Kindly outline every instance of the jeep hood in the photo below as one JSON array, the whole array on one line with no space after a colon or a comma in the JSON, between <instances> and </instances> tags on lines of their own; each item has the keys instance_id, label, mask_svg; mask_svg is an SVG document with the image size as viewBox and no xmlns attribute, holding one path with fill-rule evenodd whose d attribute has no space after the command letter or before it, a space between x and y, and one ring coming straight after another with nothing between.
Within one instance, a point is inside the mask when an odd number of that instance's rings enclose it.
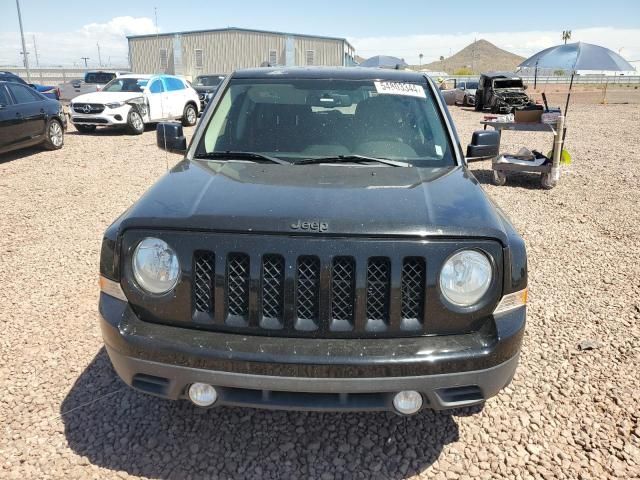
<instances>
[{"instance_id":1,"label":"jeep hood","mask_svg":"<svg viewBox=\"0 0 640 480\"><path fill-rule=\"evenodd\" d=\"M419 168L324 165L288 166L244 162L198 161L185 160L172 169L144 194L120 219L119 231L131 228L198 230L253 233L301 233L291 228L292 223L321 221L327 224L325 235L464 237L468 236L499 239L506 244L506 233L500 216L472 174L465 167Z\"/></svg>"}]
</instances>

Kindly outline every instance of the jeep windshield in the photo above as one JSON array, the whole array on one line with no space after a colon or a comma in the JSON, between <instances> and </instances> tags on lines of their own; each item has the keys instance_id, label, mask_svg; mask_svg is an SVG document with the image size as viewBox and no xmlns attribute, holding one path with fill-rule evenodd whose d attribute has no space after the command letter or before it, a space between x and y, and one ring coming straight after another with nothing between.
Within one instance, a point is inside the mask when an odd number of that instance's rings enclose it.
<instances>
[{"instance_id":1,"label":"jeep windshield","mask_svg":"<svg viewBox=\"0 0 640 480\"><path fill-rule=\"evenodd\" d=\"M439 167L456 165L451 142L438 106L427 84L405 83L367 80L307 79L271 79L235 79L230 82L207 125L196 151L196 158L230 158L230 155L216 156L225 152L250 152L302 164L327 163L361 165L366 156L373 164L384 166L385 162L376 160L398 161L396 166Z\"/></svg>"},{"instance_id":2,"label":"jeep windshield","mask_svg":"<svg viewBox=\"0 0 640 480\"><path fill-rule=\"evenodd\" d=\"M493 84L496 89L518 88L523 89L523 83L521 79L496 79Z\"/></svg>"},{"instance_id":3,"label":"jeep windshield","mask_svg":"<svg viewBox=\"0 0 640 480\"><path fill-rule=\"evenodd\" d=\"M143 78L124 78L121 77L112 79L101 91L108 92L142 92L144 87L147 83L149 79Z\"/></svg>"}]
</instances>

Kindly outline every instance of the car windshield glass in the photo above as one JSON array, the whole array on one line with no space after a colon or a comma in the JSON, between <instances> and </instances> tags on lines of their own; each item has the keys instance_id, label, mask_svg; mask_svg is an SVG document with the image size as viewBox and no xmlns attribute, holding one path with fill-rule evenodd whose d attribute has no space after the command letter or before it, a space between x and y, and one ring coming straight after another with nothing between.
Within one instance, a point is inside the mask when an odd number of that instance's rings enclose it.
<instances>
[{"instance_id":1,"label":"car windshield glass","mask_svg":"<svg viewBox=\"0 0 640 480\"><path fill-rule=\"evenodd\" d=\"M109 82L102 90L106 92L142 92L144 87L148 81L147 79L137 78L121 78L116 78Z\"/></svg>"},{"instance_id":2,"label":"car windshield glass","mask_svg":"<svg viewBox=\"0 0 640 480\"><path fill-rule=\"evenodd\" d=\"M523 84L521 79L499 79L494 81L494 88L522 88Z\"/></svg>"},{"instance_id":3,"label":"car windshield glass","mask_svg":"<svg viewBox=\"0 0 640 480\"><path fill-rule=\"evenodd\" d=\"M347 157L351 155L402 161L418 167L441 167L455 164L452 146L440 112L433 96L426 84L364 80L304 79L270 79L235 79L229 84L210 119L197 149L197 154L204 155L214 152L237 151L255 152L292 161L318 158Z\"/></svg>"},{"instance_id":4,"label":"car windshield glass","mask_svg":"<svg viewBox=\"0 0 640 480\"><path fill-rule=\"evenodd\" d=\"M200 76L196 78L194 85L197 86L203 86L207 87L212 86L217 86L221 83L222 79L218 76Z\"/></svg>"},{"instance_id":5,"label":"car windshield glass","mask_svg":"<svg viewBox=\"0 0 640 480\"><path fill-rule=\"evenodd\" d=\"M478 82L466 82L466 89L477 89L478 87Z\"/></svg>"}]
</instances>

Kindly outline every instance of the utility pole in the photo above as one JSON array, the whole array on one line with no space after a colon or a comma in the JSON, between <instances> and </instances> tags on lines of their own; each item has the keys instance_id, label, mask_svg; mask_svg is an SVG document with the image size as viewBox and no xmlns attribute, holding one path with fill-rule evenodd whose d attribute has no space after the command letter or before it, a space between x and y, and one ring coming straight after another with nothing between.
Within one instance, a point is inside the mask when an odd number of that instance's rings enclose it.
<instances>
[{"instance_id":1,"label":"utility pole","mask_svg":"<svg viewBox=\"0 0 640 480\"><path fill-rule=\"evenodd\" d=\"M100 47L99 43L96 44L97 46L99 61L99 66L102 67L101 54Z\"/></svg>"},{"instance_id":2,"label":"utility pole","mask_svg":"<svg viewBox=\"0 0 640 480\"><path fill-rule=\"evenodd\" d=\"M31 83L30 70L29 68L28 55L25 42L22 21L19 0L16 0L16 3L18 15L20 30L21 35L22 51L24 58L24 63L26 70L27 75L28 83Z\"/></svg>"},{"instance_id":3,"label":"utility pole","mask_svg":"<svg viewBox=\"0 0 640 480\"><path fill-rule=\"evenodd\" d=\"M83 61L84 59L85 67L85 68L89 68L88 67L87 61L91 58L89 57L80 57Z\"/></svg>"},{"instance_id":4,"label":"utility pole","mask_svg":"<svg viewBox=\"0 0 640 480\"><path fill-rule=\"evenodd\" d=\"M472 72L475 72L475 51L476 47L477 37L474 37L474 41L472 51L472 61L471 68Z\"/></svg>"},{"instance_id":5,"label":"utility pole","mask_svg":"<svg viewBox=\"0 0 640 480\"><path fill-rule=\"evenodd\" d=\"M39 58L37 49L36 38L34 34L33 37L33 42L35 56L37 69L38 67L39 69Z\"/></svg>"}]
</instances>

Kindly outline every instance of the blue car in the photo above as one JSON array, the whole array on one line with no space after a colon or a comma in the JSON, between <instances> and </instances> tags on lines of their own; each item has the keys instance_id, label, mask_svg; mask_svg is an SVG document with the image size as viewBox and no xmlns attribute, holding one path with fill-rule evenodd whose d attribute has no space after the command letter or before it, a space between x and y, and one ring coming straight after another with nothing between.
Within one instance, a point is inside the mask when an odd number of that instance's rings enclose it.
<instances>
[{"instance_id":1,"label":"blue car","mask_svg":"<svg viewBox=\"0 0 640 480\"><path fill-rule=\"evenodd\" d=\"M19 76L11 72L4 71L0 71L0 81L6 81L19 83L29 86L37 91L47 97L55 100L59 100L60 96L60 89L55 86L47 86L35 84L30 84L26 82Z\"/></svg>"}]
</instances>

